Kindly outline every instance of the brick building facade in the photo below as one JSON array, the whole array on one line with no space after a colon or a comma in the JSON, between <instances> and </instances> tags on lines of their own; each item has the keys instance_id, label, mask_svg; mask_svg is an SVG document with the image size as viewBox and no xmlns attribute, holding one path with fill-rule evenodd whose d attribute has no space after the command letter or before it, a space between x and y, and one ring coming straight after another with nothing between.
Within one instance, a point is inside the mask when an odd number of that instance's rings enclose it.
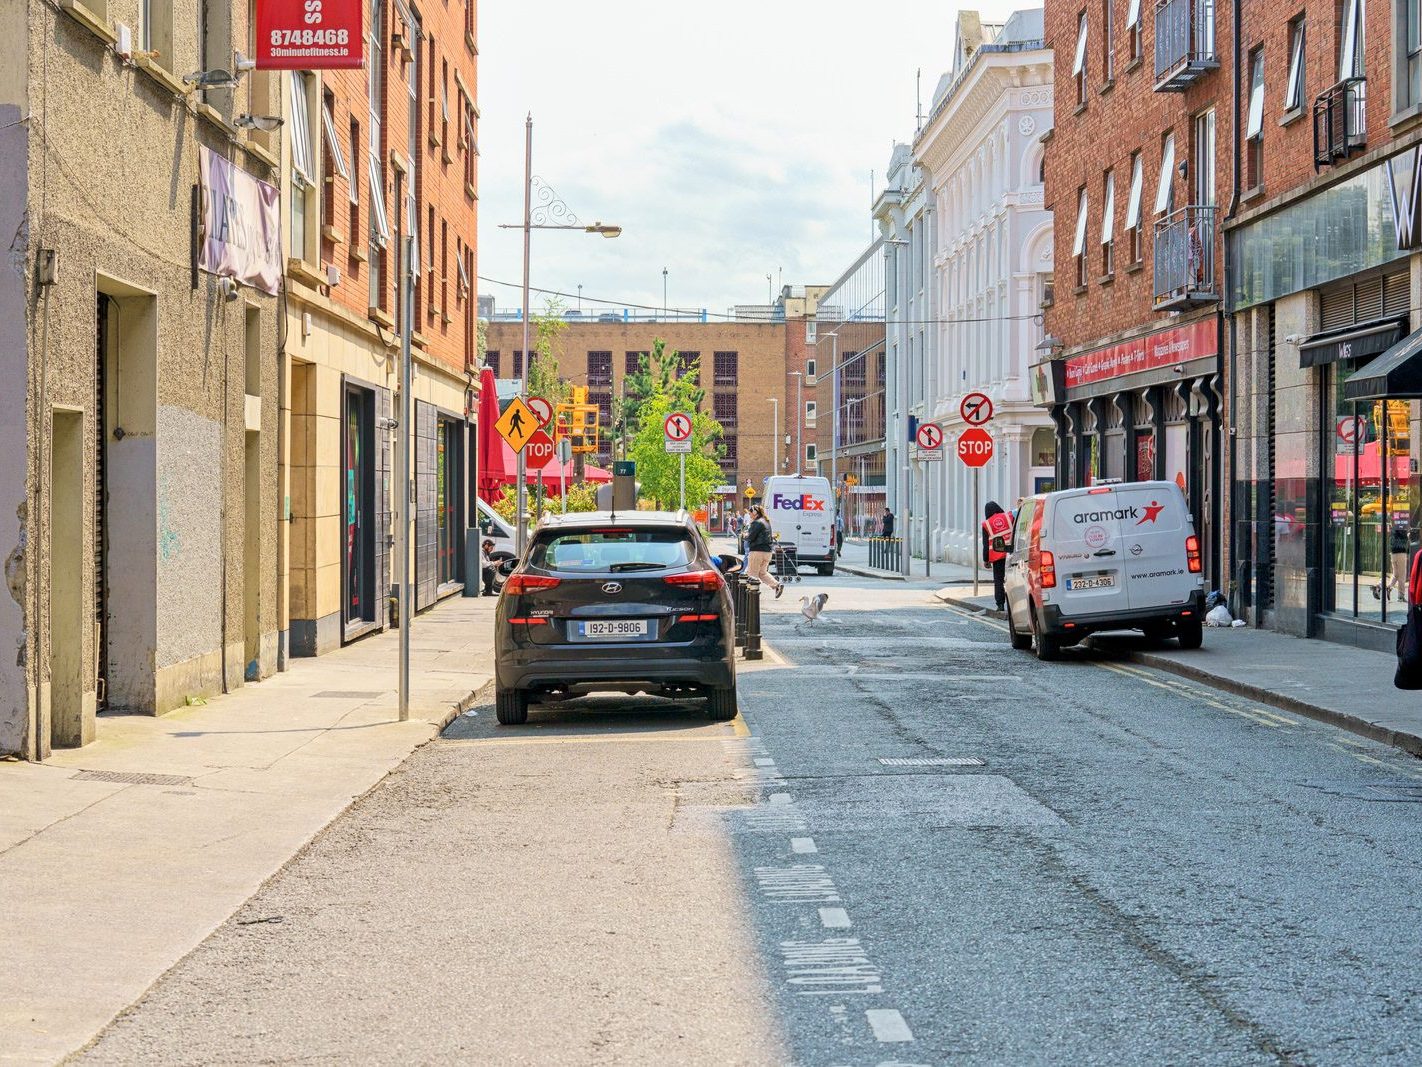
<instances>
[{"instance_id":1,"label":"brick building facade","mask_svg":"<svg viewBox=\"0 0 1422 1067\"><path fill-rule=\"evenodd\" d=\"M407 236L414 236L417 262L413 302L415 528L412 538L418 608L460 587L463 532L475 497L470 488L476 439L472 431L477 325L475 292L478 161L476 84L477 32L475 0L422 5L414 0L371 0L365 11L365 70L281 73L288 118L282 137L287 271L290 446L286 461L291 506L289 591L290 639L293 654L315 655L387 624L386 593L398 575L393 553L394 400L398 384L400 332L406 312L401 281Z\"/></svg>"},{"instance_id":2,"label":"brick building facade","mask_svg":"<svg viewBox=\"0 0 1422 1067\"><path fill-rule=\"evenodd\" d=\"M688 364L698 361L699 385L706 391L706 409L723 424L725 456L721 462L726 484L742 492L748 484L758 488L779 459L783 470L791 461L785 446L787 381L787 323L781 322L569 322L558 343L558 374L572 384L589 387L589 400L601 406L601 426L611 427L614 397L621 397L625 376L660 338ZM523 374L522 323L499 319L488 325L487 362L498 378L515 378ZM592 460L602 465L622 455L620 443L607 436L604 452Z\"/></svg>"}]
</instances>

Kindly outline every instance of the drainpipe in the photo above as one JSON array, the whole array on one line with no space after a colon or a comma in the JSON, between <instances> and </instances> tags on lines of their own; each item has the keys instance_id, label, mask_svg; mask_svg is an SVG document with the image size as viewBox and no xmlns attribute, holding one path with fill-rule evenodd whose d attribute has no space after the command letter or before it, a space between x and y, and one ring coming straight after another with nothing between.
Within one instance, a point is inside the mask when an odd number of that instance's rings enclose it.
<instances>
[{"instance_id":1,"label":"drainpipe","mask_svg":"<svg viewBox=\"0 0 1422 1067\"><path fill-rule=\"evenodd\" d=\"M1239 523L1236 515L1237 495L1237 385L1237 326L1235 316L1226 310L1228 321L1229 365L1228 369L1229 409L1229 428L1225 439L1228 449L1228 494L1222 503L1228 507L1230 517L1225 579L1232 613L1238 615L1240 591L1236 583ZM1231 222L1237 216L1240 200L1242 139L1239 120L1242 94L1241 43L1243 25L1242 14L1243 0L1232 0L1233 49L1231 134L1232 144L1232 196L1224 222ZM1221 227L1221 246L1224 262L1224 298L1227 309L1234 267Z\"/></svg>"}]
</instances>

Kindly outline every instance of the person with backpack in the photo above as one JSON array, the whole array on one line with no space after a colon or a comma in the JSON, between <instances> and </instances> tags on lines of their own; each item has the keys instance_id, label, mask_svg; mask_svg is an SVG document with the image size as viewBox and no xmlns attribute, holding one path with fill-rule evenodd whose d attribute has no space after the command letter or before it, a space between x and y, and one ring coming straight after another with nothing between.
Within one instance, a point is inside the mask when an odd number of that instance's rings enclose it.
<instances>
[{"instance_id":1,"label":"person with backpack","mask_svg":"<svg viewBox=\"0 0 1422 1067\"><path fill-rule=\"evenodd\" d=\"M984 509L984 518L981 524L982 550L982 562L992 570L995 603L997 610L1003 611L1006 603L1005 582L1005 570L1007 554L1005 546L1013 524L1012 520L997 502L989 500Z\"/></svg>"}]
</instances>

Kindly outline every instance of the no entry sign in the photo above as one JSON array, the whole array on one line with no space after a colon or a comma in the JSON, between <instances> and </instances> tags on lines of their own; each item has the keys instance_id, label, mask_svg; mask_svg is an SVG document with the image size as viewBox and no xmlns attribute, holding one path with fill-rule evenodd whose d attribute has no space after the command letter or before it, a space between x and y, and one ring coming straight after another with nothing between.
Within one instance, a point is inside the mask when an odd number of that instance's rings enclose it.
<instances>
[{"instance_id":1,"label":"no entry sign","mask_svg":"<svg viewBox=\"0 0 1422 1067\"><path fill-rule=\"evenodd\" d=\"M524 450L526 467L530 470L540 470L544 467L555 457L556 447L553 441L544 430L539 429L529 438Z\"/></svg>"},{"instance_id":2,"label":"no entry sign","mask_svg":"<svg viewBox=\"0 0 1422 1067\"><path fill-rule=\"evenodd\" d=\"M553 407L547 399L541 396L531 396L525 402L534 415L541 427L547 427L553 418Z\"/></svg>"},{"instance_id":3,"label":"no entry sign","mask_svg":"<svg viewBox=\"0 0 1422 1067\"><path fill-rule=\"evenodd\" d=\"M936 451L941 448L943 441L943 432L940 426L929 423L920 426L917 431L916 440L919 447L926 450Z\"/></svg>"},{"instance_id":4,"label":"no entry sign","mask_svg":"<svg viewBox=\"0 0 1422 1067\"><path fill-rule=\"evenodd\" d=\"M692 417L686 413L674 412L667 416L664 422L664 439L665 451L671 453L689 453L691 449L691 442L693 422Z\"/></svg>"},{"instance_id":5,"label":"no entry sign","mask_svg":"<svg viewBox=\"0 0 1422 1067\"><path fill-rule=\"evenodd\" d=\"M972 427L964 432L959 438L957 444L957 453L960 460L968 467L982 467L992 458L994 451L994 441L989 433L979 427Z\"/></svg>"}]
</instances>

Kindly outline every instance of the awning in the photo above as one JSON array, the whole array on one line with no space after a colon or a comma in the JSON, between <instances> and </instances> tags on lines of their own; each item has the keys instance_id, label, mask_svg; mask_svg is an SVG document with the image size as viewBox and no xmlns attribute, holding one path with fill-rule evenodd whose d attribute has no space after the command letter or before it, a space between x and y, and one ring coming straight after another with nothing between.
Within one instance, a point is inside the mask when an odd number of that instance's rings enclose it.
<instances>
[{"instance_id":1,"label":"awning","mask_svg":"<svg viewBox=\"0 0 1422 1067\"><path fill-rule=\"evenodd\" d=\"M1384 398L1422 398L1422 329L1396 342L1380 356L1362 368L1344 382L1344 397L1348 400L1370 400Z\"/></svg>"},{"instance_id":2,"label":"awning","mask_svg":"<svg viewBox=\"0 0 1422 1067\"><path fill-rule=\"evenodd\" d=\"M1342 359L1371 357L1386 351L1402 339L1407 330L1407 319L1393 317L1326 331L1313 335L1300 345L1300 365L1304 368L1324 365Z\"/></svg>"}]
</instances>

